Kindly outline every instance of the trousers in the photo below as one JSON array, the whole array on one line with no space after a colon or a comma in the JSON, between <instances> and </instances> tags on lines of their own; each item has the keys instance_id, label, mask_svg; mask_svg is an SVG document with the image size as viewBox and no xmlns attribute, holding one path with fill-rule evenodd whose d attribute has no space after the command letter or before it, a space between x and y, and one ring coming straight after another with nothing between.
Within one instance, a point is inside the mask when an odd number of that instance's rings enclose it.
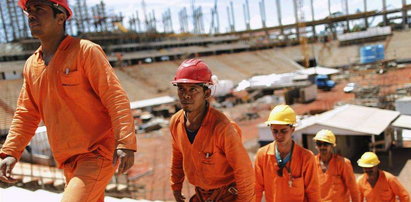
<instances>
[{"instance_id":1,"label":"trousers","mask_svg":"<svg viewBox=\"0 0 411 202\"><path fill-rule=\"evenodd\" d=\"M235 186L235 183L232 183L232 184L221 187L216 189L208 190L201 189L200 187L196 187L195 191L197 193L190 198L190 202L231 202L236 200L237 198L237 192L238 192Z\"/></svg>"},{"instance_id":2,"label":"trousers","mask_svg":"<svg viewBox=\"0 0 411 202\"><path fill-rule=\"evenodd\" d=\"M66 186L63 195L62 202L103 202L105 189L114 174L116 168L112 165L112 161L102 156L97 152L88 153L77 155L69 159L65 162L63 166L65 179L66 179Z\"/></svg>"}]
</instances>

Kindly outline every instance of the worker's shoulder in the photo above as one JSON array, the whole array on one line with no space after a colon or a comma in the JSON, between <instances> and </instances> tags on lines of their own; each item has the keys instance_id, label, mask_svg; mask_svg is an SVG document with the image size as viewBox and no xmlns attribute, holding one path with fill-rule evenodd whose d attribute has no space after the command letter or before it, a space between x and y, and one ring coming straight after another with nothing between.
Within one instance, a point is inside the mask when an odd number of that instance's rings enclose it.
<instances>
[{"instance_id":1,"label":"worker's shoulder","mask_svg":"<svg viewBox=\"0 0 411 202\"><path fill-rule=\"evenodd\" d=\"M387 180L392 180L397 178L392 174L386 171L382 170L383 175L384 175Z\"/></svg>"},{"instance_id":2,"label":"worker's shoulder","mask_svg":"<svg viewBox=\"0 0 411 202\"><path fill-rule=\"evenodd\" d=\"M271 143L270 143L258 149L257 154L258 155L260 155L267 154L271 147L272 149L274 146L274 142L273 142Z\"/></svg>"},{"instance_id":3,"label":"worker's shoulder","mask_svg":"<svg viewBox=\"0 0 411 202\"><path fill-rule=\"evenodd\" d=\"M311 158L313 159L315 158L314 153L310 150L306 149L298 144L296 143L294 143L295 147L294 145L295 148L294 152L300 154L301 157L311 159Z\"/></svg>"},{"instance_id":4,"label":"worker's shoulder","mask_svg":"<svg viewBox=\"0 0 411 202\"><path fill-rule=\"evenodd\" d=\"M338 163L351 164L351 161L349 159L342 156L338 154L335 154L334 157L337 161Z\"/></svg>"},{"instance_id":5,"label":"worker's shoulder","mask_svg":"<svg viewBox=\"0 0 411 202\"><path fill-rule=\"evenodd\" d=\"M95 48L101 48L101 46L89 40L85 39L74 38L76 39L74 40L78 40L80 49L87 50Z\"/></svg>"},{"instance_id":6,"label":"worker's shoulder","mask_svg":"<svg viewBox=\"0 0 411 202\"><path fill-rule=\"evenodd\" d=\"M179 120L180 117L184 115L184 113L182 109L180 110L173 115L172 116L170 119L170 122L171 124L177 122L175 121Z\"/></svg>"},{"instance_id":7,"label":"worker's shoulder","mask_svg":"<svg viewBox=\"0 0 411 202\"><path fill-rule=\"evenodd\" d=\"M232 125L231 120L222 112L212 107L210 107L209 112L210 120L212 120L216 122L218 124L227 124Z\"/></svg>"}]
</instances>

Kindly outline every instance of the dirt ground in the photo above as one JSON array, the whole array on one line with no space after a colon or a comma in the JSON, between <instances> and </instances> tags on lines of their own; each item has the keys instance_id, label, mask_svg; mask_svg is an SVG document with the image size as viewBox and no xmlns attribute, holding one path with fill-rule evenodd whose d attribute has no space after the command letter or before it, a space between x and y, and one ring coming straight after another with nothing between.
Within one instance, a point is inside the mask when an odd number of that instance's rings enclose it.
<instances>
[{"instance_id":1,"label":"dirt ground","mask_svg":"<svg viewBox=\"0 0 411 202\"><path fill-rule=\"evenodd\" d=\"M173 200L172 192L170 187L169 178L170 174L171 144L170 135L167 127L149 134L140 134L138 137L139 150L136 159L136 164L133 168L143 167L152 170L151 174L140 178L133 182L145 186L145 192L135 195L136 198L144 198L150 200ZM331 109L337 104L348 103L352 101L355 97L353 93L344 93L342 89L349 82L356 82L362 86L373 85L379 85L386 89L381 91L385 93L392 92L394 88L402 86L406 83L410 83L411 79L411 65L400 69L392 70L384 74L362 74L358 72L352 72L349 77L340 80L336 87L330 91L323 91L319 90L317 99L313 102L305 104L295 104L292 106L298 114L302 115L314 111L323 111ZM253 111L259 113L259 118L248 120L244 120L238 122L243 132L243 141L250 153L252 159L257 146L257 138L258 134L257 125L265 121L272 106L268 105L256 105L254 103L238 105L232 108L221 109L229 114L233 120L241 120L241 116L247 112ZM381 168L390 172L397 176L410 193L411 191L411 149L394 149L392 154L393 158L393 166L388 166L388 153L378 153L382 161ZM194 187L185 181L183 192L186 196L190 196L194 194ZM362 171L356 165L355 161L352 160L357 177Z\"/></svg>"}]
</instances>

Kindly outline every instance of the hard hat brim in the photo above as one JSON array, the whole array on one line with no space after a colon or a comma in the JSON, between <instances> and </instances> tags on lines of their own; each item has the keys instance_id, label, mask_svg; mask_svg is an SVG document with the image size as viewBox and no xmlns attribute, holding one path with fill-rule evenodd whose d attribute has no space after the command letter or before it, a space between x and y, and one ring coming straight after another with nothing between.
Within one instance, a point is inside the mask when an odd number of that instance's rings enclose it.
<instances>
[{"instance_id":1,"label":"hard hat brim","mask_svg":"<svg viewBox=\"0 0 411 202\"><path fill-rule=\"evenodd\" d=\"M330 141L323 139L315 138L314 136L313 140L315 141L319 141L326 142L332 144L335 148L336 145L337 144Z\"/></svg>"},{"instance_id":2,"label":"hard hat brim","mask_svg":"<svg viewBox=\"0 0 411 202\"><path fill-rule=\"evenodd\" d=\"M359 167L366 168L371 168L376 166L379 164L369 164L358 162L357 162Z\"/></svg>"},{"instance_id":3,"label":"hard hat brim","mask_svg":"<svg viewBox=\"0 0 411 202\"><path fill-rule=\"evenodd\" d=\"M172 84L187 83L187 84L191 83L195 84L204 83L204 81L193 80L189 79L179 79L177 80L171 81Z\"/></svg>"},{"instance_id":4,"label":"hard hat brim","mask_svg":"<svg viewBox=\"0 0 411 202\"><path fill-rule=\"evenodd\" d=\"M293 125L294 123L279 121L267 121L264 123L268 126L273 125L271 124L280 125Z\"/></svg>"}]
</instances>

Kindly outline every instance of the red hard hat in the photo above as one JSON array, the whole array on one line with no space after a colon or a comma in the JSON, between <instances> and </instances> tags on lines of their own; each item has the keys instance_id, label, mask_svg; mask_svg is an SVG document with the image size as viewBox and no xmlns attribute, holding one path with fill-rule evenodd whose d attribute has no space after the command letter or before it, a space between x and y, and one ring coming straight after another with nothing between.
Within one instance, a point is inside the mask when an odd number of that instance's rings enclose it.
<instances>
[{"instance_id":1,"label":"red hard hat","mask_svg":"<svg viewBox=\"0 0 411 202\"><path fill-rule=\"evenodd\" d=\"M31 0L34 1L48 1L57 4L62 7L66 9L68 13L67 14L67 19L70 19L72 15L72 11L69 7L68 2L68 0ZM27 9L26 5L29 0L19 0L18 3L19 7L25 10Z\"/></svg>"},{"instance_id":2,"label":"red hard hat","mask_svg":"<svg viewBox=\"0 0 411 202\"><path fill-rule=\"evenodd\" d=\"M174 84L183 83L198 83L209 84L213 84L211 77L212 77L212 73L211 71L205 63L200 59L190 59L183 61L181 65L178 67L174 80L170 83Z\"/></svg>"}]
</instances>

